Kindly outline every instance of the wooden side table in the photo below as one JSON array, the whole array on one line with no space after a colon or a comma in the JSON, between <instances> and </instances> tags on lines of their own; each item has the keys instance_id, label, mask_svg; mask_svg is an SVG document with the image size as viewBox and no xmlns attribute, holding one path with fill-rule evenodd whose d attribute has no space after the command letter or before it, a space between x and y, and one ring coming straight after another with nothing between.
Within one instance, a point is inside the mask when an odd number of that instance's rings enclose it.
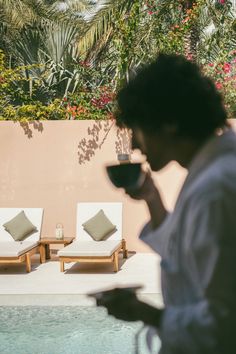
<instances>
[{"instance_id":1,"label":"wooden side table","mask_svg":"<svg viewBox=\"0 0 236 354\"><path fill-rule=\"evenodd\" d=\"M40 243L41 255L42 263L45 263L47 259L49 259L51 258L50 251L50 245L53 244L63 244L64 246L69 244L73 242L74 238L75 237L66 237L62 239L57 239L54 237L46 237L40 239Z\"/></svg>"}]
</instances>

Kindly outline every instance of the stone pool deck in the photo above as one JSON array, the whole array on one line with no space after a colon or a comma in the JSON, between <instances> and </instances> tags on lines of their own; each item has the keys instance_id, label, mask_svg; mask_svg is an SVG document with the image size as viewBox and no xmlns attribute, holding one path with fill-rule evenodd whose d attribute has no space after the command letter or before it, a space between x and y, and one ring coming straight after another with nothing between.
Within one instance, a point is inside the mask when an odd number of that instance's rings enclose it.
<instances>
[{"instance_id":1,"label":"stone pool deck","mask_svg":"<svg viewBox=\"0 0 236 354\"><path fill-rule=\"evenodd\" d=\"M0 264L0 306L6 305L86 305L94 302L90 298L86 297L87 293L116 286L124 286L141 285L144 287L139 292L140 297L150 299L150 302L161 303L160 286L159 257L151 253L137 253L135 254L129 254L128 260L123 260L121 254L119 259L120 271L114 274L112 265L106 264L83 264L75 263L66 264L66 269L65 273L60 273L60 266L56 255L53 255L52 259L43 264L39 264L39 257L37 254L32 260L32 269L31 273L26 273L24 264L15 265L5 264Z\"/></svg>"}]
</instances>

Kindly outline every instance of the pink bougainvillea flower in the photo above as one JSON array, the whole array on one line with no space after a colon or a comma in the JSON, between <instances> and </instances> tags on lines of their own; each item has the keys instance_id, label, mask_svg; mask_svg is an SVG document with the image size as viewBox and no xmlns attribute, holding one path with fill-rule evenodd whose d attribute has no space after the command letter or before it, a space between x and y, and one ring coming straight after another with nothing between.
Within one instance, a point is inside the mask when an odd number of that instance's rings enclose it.
<instances>
[{"instance_id":1,"label":"pink bougainvillea flower","mask_svg":"<svg viewBox=\"0 0 236 354\"><path fill-rule=\"evenodd\" d=\"M225 73L229 73L231 70L231 65L228 63L224 63L223 68L223 70Z\"/></svg>"},{"instance_id":2,"label":"pink bougainvillea flower","mask_svg":"<svg viewBox=\"0 0 236 354\"><path fill-rule=\"evenodd\" d=\"M223 86L220 82L216 82L216 87L219 91L220 90L224 87Z\"/></svg>"},{"instance_id":3,"label":"pink bougainvillea flower","mask_svg":"<svg viewBox=\"0 0 236 354\"><path fill-rule=\"evenodd\" d=\"M193 58L192 54L188 53L190 54L187 54L186 59L187 57L187 60L191 61Z\"/></svg>"}]
</instances>

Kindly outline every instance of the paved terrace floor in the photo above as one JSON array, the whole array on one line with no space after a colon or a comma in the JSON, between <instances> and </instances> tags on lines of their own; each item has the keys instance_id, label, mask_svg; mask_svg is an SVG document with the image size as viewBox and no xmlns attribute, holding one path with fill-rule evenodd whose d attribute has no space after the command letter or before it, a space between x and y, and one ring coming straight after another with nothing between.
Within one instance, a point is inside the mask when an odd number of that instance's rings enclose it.
<instances>
[{"instance_id":1,"label":"paved terrace floor","mask_svg":"<svg viewBox=\"0 0 236 354\"><path fill-rule=\"evenodd\" d=\"M159 258L155 254L149 253L138 253L134 254L129 254L128 260L123 260L121 254L119 259L120 269L119 273L114 273L112 264L85 264L74 263L66 264L65 273L60 273L60 265L57 256L53 255L51 260L43 264L39 264L39 256L35 255L32 259L32 272L26 273L24 264L13 265L5 264L0 264L0 305L59 305L63 304L72 305L86 304L92 301L85 296L87 293L116 286L124 286L141 285L144 287L139 292L139 296L144 299L147 297L152 303L161 304L160 287Z\"/></svg>"}]
</instances>

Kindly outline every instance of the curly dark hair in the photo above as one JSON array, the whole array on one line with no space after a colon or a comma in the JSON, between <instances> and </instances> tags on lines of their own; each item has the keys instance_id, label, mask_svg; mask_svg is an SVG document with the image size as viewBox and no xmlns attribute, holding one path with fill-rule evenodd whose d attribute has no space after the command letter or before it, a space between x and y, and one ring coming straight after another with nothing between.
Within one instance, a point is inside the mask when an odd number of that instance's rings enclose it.
<instances>
[{"instance_id":1,"label":"curly dark hair","mask_svg":"<svg viewBox=\"0 0 236 354\"><path fill-rule=\"evenodd\" d=\"M217 90L212 80L203 75L199 67L182 56L176 55L159 54L156 60L150 64L143 67L131 81L117 93L117 109L115 113L116 122L118 126L133 127L138 127L146 132L153 133L160 131L163 126L170 124L175 125L179 135L199 139L204 139L211 135L217 128L221 128L227 125L227 116L221 95Z\"/></svg>"}]
</instances>

